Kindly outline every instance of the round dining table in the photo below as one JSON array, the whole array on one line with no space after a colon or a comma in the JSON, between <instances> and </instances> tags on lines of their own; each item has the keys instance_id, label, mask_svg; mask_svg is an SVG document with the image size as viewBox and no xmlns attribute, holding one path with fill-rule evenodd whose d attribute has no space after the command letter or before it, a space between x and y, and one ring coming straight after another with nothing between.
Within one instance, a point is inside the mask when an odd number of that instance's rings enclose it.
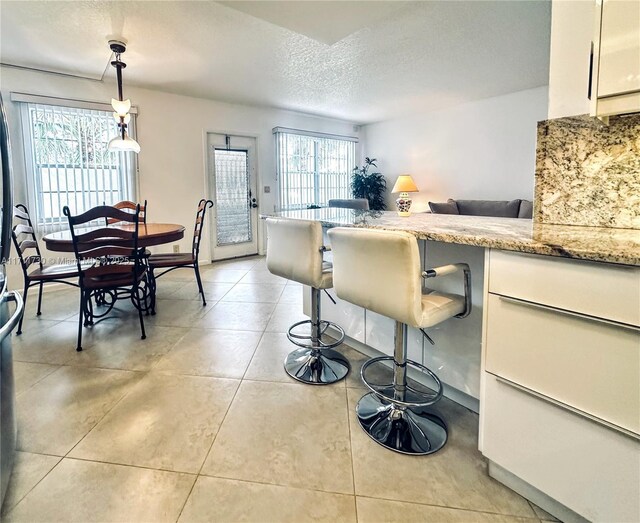
<instances>
[{"instance_id":1,"label":"round dining table","mask_svg":"<svg viewBox=\"0 0 640 523\"><path fill-rule=\"evenodd\" d=\"M138 231L138 247L146 247L160 245L174 242L183 238L184 236L185 227L179 224L157 223L140 223ZM43 240L48 250L58 252L73 252L74 248L70 230L64 230L50 233L44 236ZM116 223L108 225L108 228L116 228L129 231L133 231L136 224L126 223ZM96 227L76 228L76 234L81 234L94 229L105 228L105 226L94 226ZM118 245L122 243L128 244L130 242L118 238L114 238L113 245Z\"/></svg>"}]
</instances>

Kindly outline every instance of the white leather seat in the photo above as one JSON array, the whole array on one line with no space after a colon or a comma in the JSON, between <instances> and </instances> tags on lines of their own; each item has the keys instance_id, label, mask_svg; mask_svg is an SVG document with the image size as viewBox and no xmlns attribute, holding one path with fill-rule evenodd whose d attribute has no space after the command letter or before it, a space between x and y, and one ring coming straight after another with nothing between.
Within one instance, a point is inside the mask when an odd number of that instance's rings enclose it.
<instances>
[{"instance_id":1,"label":"white leather seat","mask_svg":"<svg viewBox=\"0 0 640 523\"><path fill-rule=\"evenodd\" d=\"M335 228L328 231L331 244L334 267L333 280L336 293L341 299L396 320L394 356L373 358L364 364L361 371L363 382L372 391L360 399L356 408L358 419L363 429L374 440L389 449L406 454L429 454L442 448L447 440L446 423L428 408L442 397L443 387L437 376L424 365L407 359L407 326L426 329L454 317L464 317L470 312L470 274L467 264L448 265L423 272L416 236L404 232L359 228ZM464 271L465 296L423 289L424 278L448 275ZM393 364L393 385L380 387L373 385L366 379L366 369L374 364L391 360ZM407 366L414 367L432 378L436 385L434 394L425 394L410 387L407 382ZM434 342L423 330L429 341Z\"/></svg>"},{"instance_id":2,"label":"white leather seat","mask_svg":"<svg viewBox=\"0 0 640 523\"><path fill-rule=\"evenodd\" d=\"M289 340L301 348L294 351L287 356L284 366L287 373L296 380L311 384L324 384L333 383L346 377L350 369L348 361L338 352L332 349L344 341L344 331L337 324L321 320L320 310L321 306L320 291L333 287L333 263L323 259L324 252L322 226L316 221L270 218L266 220L268 237L267 250L267 267L271 273L311 287L311 319L295 323L290 328L287 333ZM336 339L329 339L325 332L329 326L339 333ZM307 332L300 332L305 327Z\"/></svg>"}]
</instances>

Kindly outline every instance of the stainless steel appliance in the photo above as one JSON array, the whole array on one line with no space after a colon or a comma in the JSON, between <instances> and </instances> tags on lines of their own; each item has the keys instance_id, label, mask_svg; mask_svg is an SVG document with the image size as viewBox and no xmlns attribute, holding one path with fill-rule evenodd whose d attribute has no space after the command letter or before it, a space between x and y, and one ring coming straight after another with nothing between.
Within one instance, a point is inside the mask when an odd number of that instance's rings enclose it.
<instances>
[{"instance_id":1,"label":"stainless steel appliance","mask_svg":"<svg viewBox=\"0 0 640 523\"><path fill-rule=\"evenodd\" d=\"M0 258L0 507L3 502L14 460L16 437L15 394L11 340L11 333L15 328L23 312L23 305L20 293L7 291L6 265L10 256L12 213L13 204L12 197L11 153L7 119L0 94L0 109L1 189L2 199L1 203ZM10 312L9 302L15 302L15 310Z\"/></svg>"}]
</instances>

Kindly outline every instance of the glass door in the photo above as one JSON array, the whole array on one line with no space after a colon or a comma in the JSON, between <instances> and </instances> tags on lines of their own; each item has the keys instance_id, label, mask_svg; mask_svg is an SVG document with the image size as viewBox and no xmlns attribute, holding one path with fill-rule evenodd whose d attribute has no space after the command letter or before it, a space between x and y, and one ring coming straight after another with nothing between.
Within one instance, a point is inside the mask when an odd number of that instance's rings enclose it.
<instances>
[{"instance_id":1,"label":"glass door","mask_svg":"<svg viewBox=\"0 0 640 523\"><path fill-rule=\"evenodd\" d=\"M258 207L255 168L255 138L210 133L208 137L210 183L211 198L214 202L213 213L213 232L212 259L216 260L257 254Z\"/></svg>"}]
</instances>

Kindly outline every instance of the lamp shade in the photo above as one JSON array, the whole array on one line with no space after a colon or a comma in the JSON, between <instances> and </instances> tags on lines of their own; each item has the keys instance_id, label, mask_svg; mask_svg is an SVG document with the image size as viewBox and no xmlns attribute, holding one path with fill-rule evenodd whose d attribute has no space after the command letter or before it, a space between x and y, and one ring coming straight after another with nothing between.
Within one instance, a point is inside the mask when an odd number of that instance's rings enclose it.
<instances>
[{"instance_id":1,"label":"lamp shade","mask_svg":"<svg viewBox=\"0 0 640 523\"><path fill-rule=\"evenodd\" d=\"M117 100L112 98L111 103L114 110L117 114L121 116L125 116L129 112L131 108L131 102L129 99L125 100Z\"/></svg>"},{"instance_id":2,"label":"lamp shade","mask_svg":"<svg viewBox=\"0 0 640 523\"><path fill-rule=\"evenodd\" d=\"M136 153L140 153L140 147L138 143L133 139L128 136L125 131L124 139L120 135L114 138L109 142L108 146L108 150L112 152L121 152L132 151Z\"/></svg>"},{"instance_id":3,"label":"lamp shade","mask_svg":"<svg viewBox=\"0 0 640 523\"><path fill-rule=\"evenodd\" d=\"M393 193L410 192L419 192L418 188L410 175L399 175L395 183L391 192Z\"/></svg>"}]
</instances>

